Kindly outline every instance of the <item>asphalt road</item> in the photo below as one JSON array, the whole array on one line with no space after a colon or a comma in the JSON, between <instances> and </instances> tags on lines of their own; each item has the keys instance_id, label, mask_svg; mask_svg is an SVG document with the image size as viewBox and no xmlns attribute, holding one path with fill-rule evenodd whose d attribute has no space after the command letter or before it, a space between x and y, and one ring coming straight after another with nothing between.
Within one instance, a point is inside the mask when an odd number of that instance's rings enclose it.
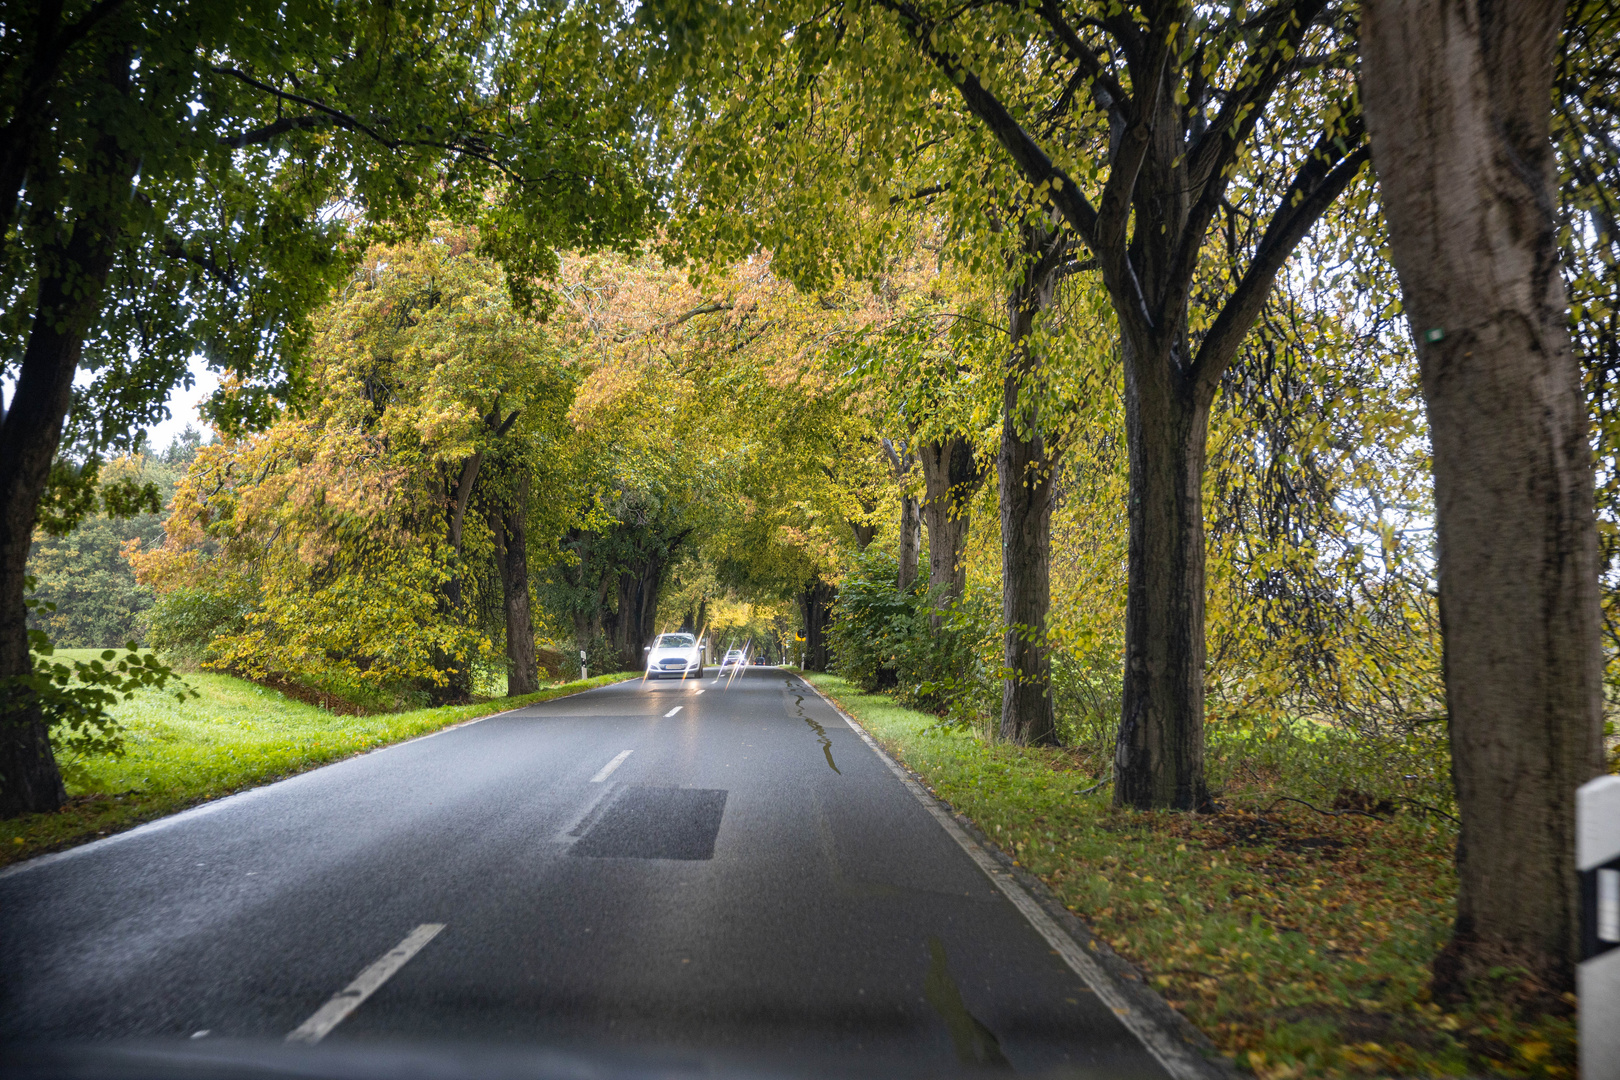
<instances>
[{"instance_id":1,"label":"asphalt road","mask_svg":"<svg viewBox=\"0 0 1620 1080\"><path fill-rule=\"evenodd\" d=\"M718 1060L915 1075L953 1075L965 1065L1041 1074L1162 1078L1156 1062L1071 971L858 735L789 672L756 667L732 681L624 683L508 713L314 771L0 876L0 1046L109 1040L242 1041L322 1038L322 1048L442 1045L698 1053Z\"/></svg>"}]
</instances>

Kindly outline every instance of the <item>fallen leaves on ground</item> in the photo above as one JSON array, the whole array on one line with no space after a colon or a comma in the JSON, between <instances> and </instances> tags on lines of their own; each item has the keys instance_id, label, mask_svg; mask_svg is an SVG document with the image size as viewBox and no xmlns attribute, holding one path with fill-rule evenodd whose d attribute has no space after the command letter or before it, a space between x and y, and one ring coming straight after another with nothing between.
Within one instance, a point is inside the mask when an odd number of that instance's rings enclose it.
<instances>
[{"instance_id":1,"label":"fallen leaves on ground","mask_svg":"<svg viewBox=\"0 0 1620 1080\"><path fill-rule=\"evenodd\" d=\"M1447 1011L1429 999L1430 962L1449 934L1454 915L1454 830L1443 818L1320 812L1279 799L1261 776L1254 786L1223 792L1214 813L1139 812L1112 807L1108 790L1081 796L1091 774L1071 752L990 745L830 677L811 676L939 794L1027 868L1120 953L1143 969L1154 986L1243 1069L1267 1080L1313 1077L1447 1076L1568 1077L1575 1075L1574 1013L1522 1021L1489 1007Z\"/></svg>"}]
</instances>

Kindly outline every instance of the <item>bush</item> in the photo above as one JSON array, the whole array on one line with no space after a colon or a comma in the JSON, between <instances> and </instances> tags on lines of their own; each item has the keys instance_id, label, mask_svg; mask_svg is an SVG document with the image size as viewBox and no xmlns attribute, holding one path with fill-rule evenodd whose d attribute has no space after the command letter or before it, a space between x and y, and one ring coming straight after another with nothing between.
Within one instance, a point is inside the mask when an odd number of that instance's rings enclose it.
<instances>
[{"instance_id":1,"label":"bush","mask_svg":"<svg viewBox=\"0 0 1620 1080\"><path fill-rule=\"evenodd\" d=\"M252 599L243 593L200 587L180 587L162 596L142 617L149 646L172 661L191 667L199 667L219 660L219 653L212 647L215 639L225 635L241 633L246 629L246 617L253 608Z\"/></svg>"},{"instance_id":2,"label":"bush","mask_svg":"<svg viewBox=\"0 0 1620 1080\"><path fill-rule=\"evenodd\" d=\"M1079 651L1054 647L1052 651L1052 689L1059 744L1079 749L1090 758L1098 769L1111 768L1121 714L1123 687L1122 645L1116 648L1100 645Z\"/></svg>"},{"instance_id":3,"label":"bush","mask_svg":"<svg viewBox=\"0 0 1620 1080\"><path fill-rule=\"evenodd\" d=\"M611 643L605 633L598 631L586 648L587 655L586 666L591 676L615 673L623 669L618 651Z\"/></svg>"},{"instance_id":4,"label":"bush","mask_svg":"<svg viewBox=\"0 0 1620 1080\"><path fill-rule=\"evenodd\" d=\"M897 587L898 565L892 554L867 551L843 582L834 608L831 635L834 671L868 691L890 688L903 704L931 712L952 723L972 723L987 715L999 689L999 671L985 657L994 655L998 626L981 595L972 593L951 609L941 609L939 599L920 581L904 592ZM942 623L936 630L931 621L937 615Z\"/></svg>"}]
</instances>

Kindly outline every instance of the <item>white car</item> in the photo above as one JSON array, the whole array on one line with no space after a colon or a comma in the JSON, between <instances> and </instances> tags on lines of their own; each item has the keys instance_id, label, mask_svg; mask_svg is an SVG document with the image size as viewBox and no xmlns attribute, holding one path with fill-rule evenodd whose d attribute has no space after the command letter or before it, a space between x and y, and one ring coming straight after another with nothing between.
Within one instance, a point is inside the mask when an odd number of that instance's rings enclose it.
<instances>
[{"instance_id":1,"label":"white car","mask_svg":"<svg viewBox=\"0 0 1620 1080\"><path fill-rule=\"evenodd\" d=\"M693 634L687 633L666 633L658 636L648 650L646 674L649 679L668 676L681 678L692 677L702 678L703 672L702 650Z\"/></svg>"},{"instance_id":2,"label":"white car","mask_svg":"<svg viewBox=\"0 0 1620 1080\"><path fill-rule=\"evenodd\" d=\"M729 668L746 666L747 662L746 654L741 649L732 649L727 651L722 660L720 666L722 673Z\"/></svg>"}]
</instances>

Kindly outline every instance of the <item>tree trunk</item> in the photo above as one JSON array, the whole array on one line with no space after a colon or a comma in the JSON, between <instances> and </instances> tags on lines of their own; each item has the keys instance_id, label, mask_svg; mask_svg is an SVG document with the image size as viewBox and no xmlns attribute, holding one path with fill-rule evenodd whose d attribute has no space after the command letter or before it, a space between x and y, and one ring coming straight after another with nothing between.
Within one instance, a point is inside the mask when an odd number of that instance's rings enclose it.
<instances>
[{"instance_id":1,"label":"tree trunk","mask_svg":"<svg viewBox=\"0 0 1620 1080\"><path fill-rule=\"evenodd\" d=\"M966 569L964 558L970 523L969 503L986 476L976 458L972 444L965 435L955 433L922 445L918 452L926 487L921 513L929 535L929 585L943 606L951 606L965 593ZM930 617L934 629L939 630L942 620L938 614Z\"/></svg>"},{"instance_id":2,"label":"tree trunk","mask_svg":"<svg viewBox=\"0 0 1620 1080\"><path fill-rule=\"evenodd\" d=\"M1130 475L1126 652L1121 722L1116 743L1115 805L1200 810L1209 804L1204 769L1205 555L1201 491L1205 462L1210 401L1180 374L1172 357L1142 354L1145 346L1124 343Z\"/></svg>"},{"instance_id":3,"label":"tree trunk","mask_svg":"<svg viewBox=\"0 0 1620 1080\"><path fill-rule=\"evenodd\" d=\"M908 492L902 492L900 504L898 554L898 587L902 593L907 592L917 580L920 561L921 522L918 501Z\"/></svg>"},{"instance_id":4,"label":"tree trunk","mask_svg":"<svg viewBox=\"0 0 1620 1080\"><path fill-rule=\"evenodd\" d=\"M1434 462L1439 591L1453 769L1461 818L1458 912L1452 938L1434 964L1436 996L1455 1001L1493 967L1524 967L1550 996L1572 988L1578 953L1578 899L1573 849L1575 788L1601 770L1602 666L1593 468L1581 378L1568 341L1566 300L1557 264L1550 102L1563 3L1540 0L1485 5L1474 0L1369 0L1363 24L1362 91L1395 263L1418 352Z\"/></svg>"},{"instance_id":5,"label":"tree trunk","mask_svg":"<svg viewBox=\"0 0 1620 1080\"><path fill-rule=\"evenodd\" d=\"M800 592L798 599L805 630L804 669L808 671L825 672L829 666L828 633L831 616L831 608L836 595L835 588L817 576Z\"/></svg>"},{"instance_id":6,"label":"tree trunk","mask_svg":"<svg viewBox=\"0 0 1620 1080\"><path fill-rule=\"evenodd\" d=\"M527 484L520 482L512 506L493 508L488 515L495 541L495 552L502 580L506 634L507 694L513 696L533 693L539 689L538 667L530 605L526 542L526 520Z\"/></svg>"},{"instance_id":7,"label":"tree trunk","mask_svg":"<svg viewBox=\"0 0 1620 1080\"><path fill-rule=\"evenodd\" d=\"M908 481L915 459L911 447L903 440L898 449L890 439L883 438L881 444L888 458L895 481L900 487L899 533L897 547L898 564L897 583L900 592L907 592L917 579L920 561L921 521L918 503L909 490Z\"/></svg>"},{"instance_id":8,"label":"tree trunk","mask_svg":"<svg viewBox=\"0 0 1620 1080\"><path fill-rule=\"evenodd\" d=\"M1003 549L1004 664L1010 674L1005 678L999 731L1001 738L1021 745L1046 745L1056 740L1046 628L1050 604L1050 527L1058 454L1046 444L1041 427L1043 419L1031 401L1020 401L1020 391L1040 378L1040 358L1029 341L1037 317L1051 302L1059 274L1044 257L1030 266L1008 301L1012 358L1004 384L1002 441L997 461Z\"/></svg>"},{"instance_id":9,"label":"tree trunk","mask_svg":"<svg viewBox=\"0 0 1620 1080\"><path fill-rule=\"evenodd\" d=\"M84 165L96 178L83 189L84 199L71 226L60 222L56 237L40 254L36 306L10 407L0 418L0 818L58 809L66 799L65 789L49 743L49 733L33 692L15 681L27 679L33 669L26 628L25 575L37 513L61 439L84 337L99 315L112 262L122 207L136 168L110 132L98 140L93 158ZM108 53L108 82L119 92L128 93L129 59L124 49Z\"/></svg>"},{"instance_id":10,"label":"tree trunk","mask_svg":"<svg viewBox=\"0 0 1620 1080\"><path fill-rule=\"evenodd\" d=\"M484 454L480 451L465 459L449 487L447 534L454 562L452 573L444 583L440 603L440 616L459 624L464 618L464 603L462 569L461 565L465 516L480 470ZM452 654L442 649L434 649L434 666L446 674L445 682L429 686L430 701L435 705L459 704L470 700L472 689L471 665L468 658Z\"/></svg>"},{"instance_id":11,"label":"tree trunk","mask_svg":"<svg viewBox=\"0 0 1620 1080\"><path fill-rule=\"evenodd\" d=\"M851 520L850 525L858 551L865 551L876 536L877 528L875 524L861 524Z\"/></svg>"},{"instance_id":12,"label":"tree trunk","mask_svg":"<svg viewBox=\"0 0 1620 1080\"><path fill-rule=\"evenodd\" d=\"M657 597L666 561L664 557L653 557L620 574L617 585L618 607L612 618L611 636L624 670L640 669L647 663L644 648L654 633L657 611Z\"/></svg>"}]
</instances>

